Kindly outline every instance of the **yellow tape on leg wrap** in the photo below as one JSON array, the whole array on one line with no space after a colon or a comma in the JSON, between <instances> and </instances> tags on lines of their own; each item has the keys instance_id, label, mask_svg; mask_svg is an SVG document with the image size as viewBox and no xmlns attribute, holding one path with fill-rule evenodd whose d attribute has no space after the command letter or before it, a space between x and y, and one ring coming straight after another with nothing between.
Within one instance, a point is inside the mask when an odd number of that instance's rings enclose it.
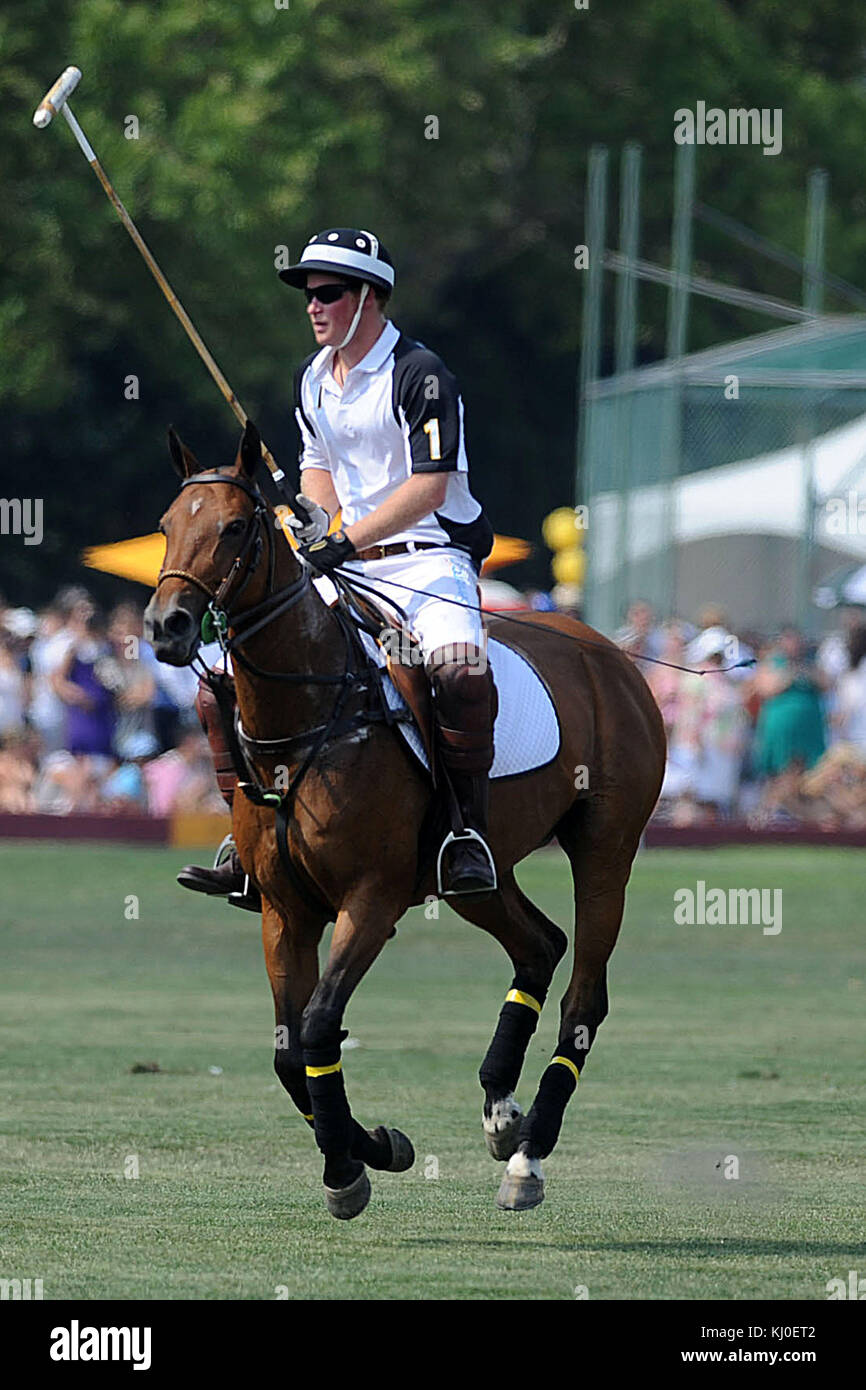
<instances>
[{"instance_id":1,"label":"yellow tape on leg wrap","mask_svg":"<svg viewBox=\"0 0 866 1390\"><path fill-rule=\"evenodd\" d=\"M323 1066L306 1066L305 1070L307 1077L319 1077L341 1071L342 1067L342 1060L335 1063Z\"/></svg>"},{"instance_id":2,"label":"yellow tape on leg wrap","mask_svg":"<svg viewBox=\"0 0 866 1390\"><path fill-rule=\"evenodd\" d=\"M550 1065L557 1064L561 1064L571 1071L577 1083L580 1075L578 1067L569 1059L560 1055L556 1055L551 1061Z\"/></svg>"},{"instance_id":3,"label":"yellow tape on leg wrap","mask_svg":"<svg viewBox=\"0 0 866 1390\"><path fill-rule=\"evenodd\" d=\"M517 1003L533 1009L536 1013L540 1015L542 1007L540 1003L527 993L516 989L511 989L506 996L505 1002Z\"/></svg>"}]
</instances>

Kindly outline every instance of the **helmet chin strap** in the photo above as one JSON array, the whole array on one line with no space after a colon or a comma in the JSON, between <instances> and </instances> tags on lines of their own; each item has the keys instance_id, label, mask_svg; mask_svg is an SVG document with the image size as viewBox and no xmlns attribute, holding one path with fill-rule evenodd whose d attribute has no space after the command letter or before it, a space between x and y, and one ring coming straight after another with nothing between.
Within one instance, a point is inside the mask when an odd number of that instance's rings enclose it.
<instances>
[{"instance_id":1,"label":"helmet chin strap","mask_svg":"<svg viewBox=\"0 0 866 1390\"><path fill-rule=\"evenodd\" d=\"M340 344L336 347L335 352L342 350L350 341L354 335L358 325L365 301L370 287L366 281L362 286L361 292L357 309L345 337Z\"/></svg>"}]
</instances>

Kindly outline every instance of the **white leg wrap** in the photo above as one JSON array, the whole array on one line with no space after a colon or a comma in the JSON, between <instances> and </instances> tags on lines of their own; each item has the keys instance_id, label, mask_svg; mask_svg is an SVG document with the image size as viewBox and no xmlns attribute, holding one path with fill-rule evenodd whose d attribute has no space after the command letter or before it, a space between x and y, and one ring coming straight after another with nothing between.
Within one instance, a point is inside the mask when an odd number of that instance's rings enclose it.
<instances>
[{"instance_id":1,"label":"white leg wrap","mask_svg":"<svg viewBox=\"0 0 866 1390\"><path fill-rule=\"evenodd\" d=\"M540 1159L532 1158L518 1150L509 1160L506 1170L507 1176L521 1178L533 1177L542 1180L543 1174Z\"/></svg>"},{"instance_id":2,"label":"white leg wrap","mask_svg":"<svg viewBox=\"0 0 866 1390\"><path fill-rule=\"evenodd\" d=\"M523 1113L513 1094L509 1093L506 1097L493 1103L490 1117L483 1115L483 1129L486 1134L497 1135L508 1131Z\"/></svg>"}]
</instances>

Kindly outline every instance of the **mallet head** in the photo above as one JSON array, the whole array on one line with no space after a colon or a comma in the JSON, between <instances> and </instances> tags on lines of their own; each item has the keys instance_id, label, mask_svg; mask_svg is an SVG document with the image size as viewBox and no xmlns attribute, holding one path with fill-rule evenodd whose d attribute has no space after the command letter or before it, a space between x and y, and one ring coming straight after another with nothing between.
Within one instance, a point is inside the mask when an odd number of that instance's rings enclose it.
<instances>
[{"instance_id":1,"label":"mallet head","mask_svg":"<svg viewBox=\"0 0 866 1390\"><path fill-rule=\"evenodd\" d=\"M76 66L69 66L60 76L42 100L36 110L33 117L33 124L38 128L45 128L61 109L77 86L81 79L82 73Z\"/></svg>"}]
</instances>

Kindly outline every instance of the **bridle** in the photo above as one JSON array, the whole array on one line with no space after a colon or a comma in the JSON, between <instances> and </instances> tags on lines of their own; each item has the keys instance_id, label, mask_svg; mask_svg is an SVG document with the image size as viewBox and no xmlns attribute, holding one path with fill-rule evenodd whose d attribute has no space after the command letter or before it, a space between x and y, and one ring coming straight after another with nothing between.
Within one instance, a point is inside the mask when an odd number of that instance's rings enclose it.
<instances>
[{"instance_id":1,"label":"bridle","mask_svg":"<svg viewBox=\"0 0 866 1390\"><path fill-rule=\"evenodd\" d=\"M228 572L214 590L193 572L179 569L160 570L156 588L167 578L179 578L196 586L209 600L207 613L202 622L203 640L218 640L224 654L228 654L270 622L287 611L304 596L310 584L309 570L304 566L299 578L274 593L276 551L267 520L270 510L266 500L258 488L238 476L211 472L191 475L182 481L181 489L193 485L220 483L240 488L253 502L253 510L247 518L239 549ZM227 596L238 578L240 582L233 596L234 607L257 570L265 543L268 550L268 579L266 599L237 617L243 619L242 626L227 606ZM285 673L262 673L274 679L292 679ZM228 637L228 625L234 627L234 636Z\"/></svg>"},{"instance_id":2,"label":"bridle","mask_svg":"<svg viewBox=\"0 0 866 1390\"><path fill-rule=\"evenodd\" d=\"M239 488L254 502L236 556L225 576L214 589L190 571L164 568L158 576L156 588L166 579L177 578L192 584L208 597L208 608L202 620L202 639L218 641L227 665L228 656L254 675L282 683L339 686L328 721L309 730L283 738L263 739L248 735L232 712L225 679L210 670L197 653L188 662L212 691L217 704L241 789L254 804L275 806L284 826L276 837L282 858L288 814L293 794L324 744L334 737L381 718L390 723L394 718L383 696L374 664L360 644L353 624L339 603L331 609L340 627L345 643L344 670L338 674L266 671L240 650L241 644L288 611L306 595L312 583L309 567L303 564L301 574L289 584L274 591L276 548L268 519L272 512L260 489L239 476L212 471L190 475L181 482L181 489L194 485L220 483ZM308 743L311 747L286 788L263 787L246 755L246 749L267 757ZM266 596L262 601L238 614L236 604L257 570L266 546L268 553L268 579ZM343 713L350 691L371 687L380 692L382 708L344 717ZM362 670L356 668L355 660L360 654ZM229 608L227 599L234 587Z\"/></svg>"}]
</instances>

